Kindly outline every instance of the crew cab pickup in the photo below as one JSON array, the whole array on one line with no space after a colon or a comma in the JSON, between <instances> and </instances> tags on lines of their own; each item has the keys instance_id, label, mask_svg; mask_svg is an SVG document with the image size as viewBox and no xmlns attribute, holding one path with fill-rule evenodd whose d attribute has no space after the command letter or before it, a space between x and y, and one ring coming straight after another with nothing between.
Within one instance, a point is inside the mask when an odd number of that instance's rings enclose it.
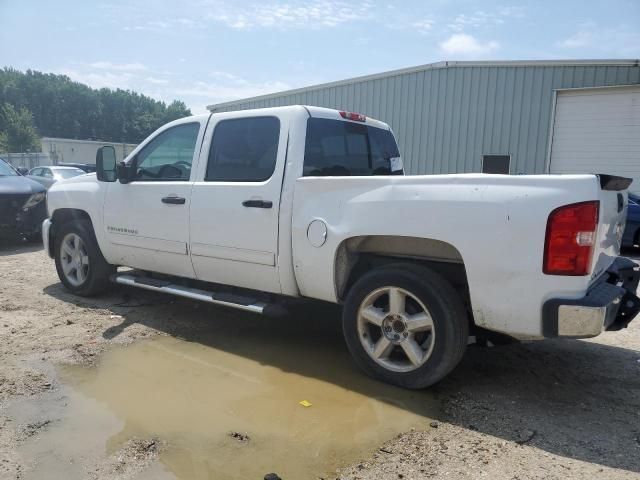
<instances>
[{"instance_id":1,"label":"crew cab pickup","mask_svg":"<svg viewBox=\"0 0 640 480\"><path fill-rule=\"evenodd\" d=\"M636 292L640 273L636 264L618 255L626 215L628 179L603 175L500 175L472 174L405 176L394 136L388 125L360 114L314 107L294 106L201 115L177 120L158 129L118 165L111 147L103 147L97 153L97 173L54 183L48 193L48 218L42 226L44 244L65 287L78 295L96 295L113 282L260 313L268 312L288 297L304 297L342 304L344 337L356 363L371 376L409 388L423 388L440 380L458 364L471 336L532 340L557 337L585 338L625 327L640 309ZM117 265L133 269L117 271Z\"/></svg>"}]
</instances>

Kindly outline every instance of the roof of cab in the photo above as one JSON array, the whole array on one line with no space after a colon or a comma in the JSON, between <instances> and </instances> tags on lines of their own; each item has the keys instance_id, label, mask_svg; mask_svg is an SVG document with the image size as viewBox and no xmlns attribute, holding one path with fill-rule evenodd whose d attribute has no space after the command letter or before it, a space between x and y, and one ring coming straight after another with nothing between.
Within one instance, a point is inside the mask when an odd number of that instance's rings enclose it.
<instances>
[{"instance_id":1,"label":"roof of cab","mask_svg":"<svg viewBox=\"0 0 640 480\"><path fill-rule=\"evenodd\" d=\"M362 123L360 122L356 122L342 118L340 115L340 110L331 109L322 107L312 106L303 106L309 113L310 117L325 118L334 119L344 121L356 123ZM366 116L366 124L379 128L390 129L390 127L385 123L376 119Z\"/></svg>"},{"instance_id":2,"label":"roof of cab","mask_svg":"<svg viewBox=\"0 0 640 480\"><path fill-rule=\"evenodd\" d=\"M227 116L235 113L242 112L243 116L251 115L254 111L256 115L263 114L267 111L271 113L298 110L302 108L306 110L310 117L333 119L347 122L358 123L365 123L370 126L390 130L388 124L370 117L366 117L366 122L359 122L345 119L340 116L340 110L314 106L302 105L291 105L287 106L271 107L262 108L220 112L212 112L212 115L220 116L221 115Z\"/></svg>"}]
</instances>

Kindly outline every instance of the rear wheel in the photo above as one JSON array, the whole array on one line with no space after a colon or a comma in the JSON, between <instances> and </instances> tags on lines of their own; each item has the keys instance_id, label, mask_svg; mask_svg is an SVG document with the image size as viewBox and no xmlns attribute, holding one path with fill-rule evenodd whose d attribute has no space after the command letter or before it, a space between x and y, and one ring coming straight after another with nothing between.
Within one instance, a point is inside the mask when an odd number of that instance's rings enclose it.
<instances>
[{"instance_id":1,"label":"rear wheel","mask_svg":"<svg viewBox=\"0 0 640 480\"><path fill-rule=\"evenodd\" d=\"M455 367L463 355L468 339L468 318L462 301L448 281L432 270L411 265L396 265L378 269L366 274L354 284L347 297L343 314L343 329L348 347L358 365L372 377L407 388L417 389L429 386L439 381Z\"/></svg>"},{"instance_id":2,"label":"rear wheel","mask_svg":"<svg viewBox=\"0 0 640 480\"><path fill-rule=\"evenodd\" d=\"M67 289L76 294L83 296L91 296L107 290L110 285L109 276L115 272L115 268L106 262L99 248L90 222L82 219L65 224L56 232L54 249L56 269L60 279Z\"/></svg>"}]
</instances>

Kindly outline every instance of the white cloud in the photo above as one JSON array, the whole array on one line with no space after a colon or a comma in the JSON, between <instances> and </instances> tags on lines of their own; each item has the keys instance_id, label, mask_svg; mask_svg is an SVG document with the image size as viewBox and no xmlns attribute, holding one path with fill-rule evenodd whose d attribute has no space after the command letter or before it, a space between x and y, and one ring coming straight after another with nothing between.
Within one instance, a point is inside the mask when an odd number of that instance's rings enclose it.
<instances>
[{"instance_id":1,"label":"white cloud","mask_svg":"<svg viewBox=\"0 0 640 480\"><path fill-rule=\"evenodd\" d=\"M499 24L504 23L504 20L495 14L490 14L482 11L478 11L472 14L458 14L448 26L451 29L457 31L461 31L468 28L476 28L490 24Z\"/></svg>"},{"instance_id":2,"label":"white cloud","mask_svg":"<svg viewBox=\"0 0 640 480\"><path fill-rule=\"evenodd\" d=\"M354 45L361 46L366 46L370 44L372 40L370 37L364 36L358 36L360 37L356 37L353 41Z\"/></svg>"},{"instance_id":3,"label":"white cloud","mask_svg":"<svg viewBox=\"0 0 640 480\"><path fill-rule=\"evenodd\" d=\"M163 85L168 83L168 80L157 76L150 75L149 68L141 63L116 63L105 61L98 61L90 63L78 63L55 69L53 70L57 73L66 75L73 80L86 84L94 88L129 89L139 89L145 83L156 85ZM145 93L144 89L140 93Z\"/></svg>"},{"instance_id":4,"label":"white cloud","mask_svg":"<svg viewBox=\"0 0 640 480\"><path fill-rule=\"evenodd\" d=\"M153 20L146 20L136 24L128 24L123 27L124 31L145 32L152 32L166 34L176 34L186 29L191 30L205 28L205 23L203 22L202 15L198 17L190 18L185 17L173 18L165 18Z\"/></svg>"},{"instance_id":5,"label":"white cloud","mask_svg":"<svg viewBox=\"0 0 640 480\"><path fill-rule=\"evenodd\" d=\"M478 10L472 13L466 13L457 15L452 22L447 25L449 29L459 32L475 28L488 27L494 27L500 25L505 24L507 20L515 18L524 18L524 9L521 7L505 7L496 11L490 12Z\"/></svg>"},{"instance_id":6,"label":"white cloud","mask_svg":"<svg viewBox=\"0 0 640 480\"><path fill-rule=\"evenodd\" d=\"M476 56L489 53L499 48L499 43L495 41L489 41L484 43L472 36L464 33L457 33L452 35L446 40L440 43L439 45L442 52L447 55Z\"/></svg>"},{"instance_id":7,"label":"white cloud","mask_svg":"<svg viewBox=\"0 0 640 480\"><path fill-rule=\"evenodd\" d=\"M621 25L616 28L604 28L593 22L585 22L579 26L577 31L557 43L558 46L566 50L585 51L587 55L598 55L625 56L636 57L640 55L640 32L625 25Z\"/></svg>"},{"instance_id":8,"label":"white cloud","mask_svg":"<svg viewBox=\"0 0 640 480\"><path fill-rule=\"evenodd\" d=\"M208 76L219 81L228 81L237 83L242 84L248 84L247 80L241 78L233 74L227 72L219 71L210 71Z\"/></svg>"},{"instance_id":9,"label":"white cloud","mask_svg":"<svg viewBox=\"0 0 640 480\"><path fill-rule=\"evenodd\" d=\"M63 74L76 81L94 88L129 89L162 101L170 102L177 98L186 102L194 113L205 113L207 105L232 100L262 95L292 88L288 83L276 80L253 81L229 72L221 71L210 71L207 76L208 80L191 81L188 76L184 77L171 72L155 71L143 65L134 63L115 63L104 61L97 61L92 63L77 63L54 69L55 73Z\"/></svg>"},{"instance_id":10,"label":"white cloud","mask_svg":"<svg viewBox=\"0 0 640 480\"><path fill-rule=\"evenodd\" d=\"M150 83L160 85L164 84L168 84L169 82L168 80L149 76L150 77L146 77L144 80Z\"/></svg>"},{"instance_id":11,"label":"white cloud","mask_svg":"<svg viewBox=\"0 0 640 480\"><path fill-rule=\"evenodd\" d=\"M525 16L526 8L521 6L510 6L504 7L498 10L498 14L505 17L520 18L524 18Z\"/></svg>"},{"instance_id":12,"label":"white cloud","mask_svg":"<svg viewBox=\"0 0 640 480\"><path fill-rule=\"evenodd\" d=\"M559 46L567 48L578 48L587 46L591 44L593 40L593 36L591 32L581 31L583 32L578 32L571 36L560 42L559 41Z\"/></svg>"},{"instance_id":13,"label":"white cloud","mask_svg":"<svg viewBox=\"0 0 640 480\"><path fill-rule=\"evenodd\" d=\"M168 28L171 26L169 22L165 21L155 20L157 21L149 21L147 25L152 28L155 28L163 30Z\"/></svg>"},{"instance_id":14,"label":"white cloud","mask_svg":"<svg viewBox=\"0 0 640 480\"><path fill-rule=\"evenodd\" d=\"M198 22L192 19L181 17L183 18L178 18L174 21L178 24L191 28L198 26Z\"/></svg>"},{"instance_id":15,"label":"white cloud","mask_svg":"<svg viewBox=\"0 0 640 480\"><path fill-rule=\"evenodd\" d=\"M131 73L127 72L117 72L88 70L81 68L59 68L52 70L56 73L65 75L73 80L90 86L94 88L128 89L132 88L132 81L135 76Z\"/></svg>"},{"instance_id":16,"label":"white cloud","mask_svg":"<svg viewBox=\"0 0 640 480\"><path fill-rule=\"evenodd\" d=\"M173 90L174 94L183 98L189 104L194 105L191 110L198 111L202 111L206 105L262 95L290 89L290 85L281 81L251 82L238 77L232 76L235 79L218 79L211 82L199 81L177 88ZM196 105L197 101L201 105Z\"/></svg>"},{"instance_id":17,"label":"white cloud","mask_svg":"<svg viewBox=\"0 0 640 480\"><path fill-rule=\"evenodd\" d=\"M333 27L350 22L359 21L369 17L373 5L370 1L358 2L349 2L338 0L295 0L290 3L256 3L243 8L232 7L227 4L216 4L215 12L207 17L230 28L239 30L257 28L310 28Z\"/></svg>"},{"instance_id":18,"label":"white cloud","mask_svg":"<svg viewBox=\"0 0 640 480\"><path fill-rule=\"evenodd\" d=\"M122 71L126 72L143 71L147 70L146 66L140 63L133 63L115 64L110 62L104 61L99 61L91 63L87 65L92 68L101 70Z\"/></svg>"},{"instance_id":19,"label":"white cloud","mask_svg":"<svg viewBox=\"0 0 640 480\"><path fill-rule=\"evenodd\" d=\"M411 26L415 29L420 33L426 33L432 30L433 27L435 23L435 21L430 19L421 19L423 20L419 20L412 23Z\"/></svg>"}]
</instances>

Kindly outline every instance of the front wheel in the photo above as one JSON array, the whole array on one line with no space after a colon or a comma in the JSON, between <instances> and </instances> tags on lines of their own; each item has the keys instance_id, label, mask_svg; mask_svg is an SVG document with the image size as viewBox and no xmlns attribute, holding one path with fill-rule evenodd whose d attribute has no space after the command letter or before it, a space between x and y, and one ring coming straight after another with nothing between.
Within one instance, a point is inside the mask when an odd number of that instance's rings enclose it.
<instances>
[{"instance_id":1,"label":"front wheel","mask_svg":"<svg viewBox=\"0 0 640 480\"><path fill-rule=\"evenodd\" d=\"M447 280L432 270L412 265L396 265L376 269L366 274L353 285L347 297L343 313L343 330L347 345L358 366L372 377L407 388L416 389L428 387L439 381L455 367L463 355L468 339L468 318L462 300Z\"/></svg>"},{"instance_id":2,"label":"front wheel","mask_svg":"<svg viewBox=\"0 0 640 480\"><path fill-rule=\"evenodd\" d=\"M62 225L56 233L54 249L56 269L60 280L68 290L75 294L83 296L91 296L107 290L109 286L109 276L115 272L115 268L107 263L100 250L95 237L91 223L84 220L77 220Z\"/></svg>"}]
</instances>

